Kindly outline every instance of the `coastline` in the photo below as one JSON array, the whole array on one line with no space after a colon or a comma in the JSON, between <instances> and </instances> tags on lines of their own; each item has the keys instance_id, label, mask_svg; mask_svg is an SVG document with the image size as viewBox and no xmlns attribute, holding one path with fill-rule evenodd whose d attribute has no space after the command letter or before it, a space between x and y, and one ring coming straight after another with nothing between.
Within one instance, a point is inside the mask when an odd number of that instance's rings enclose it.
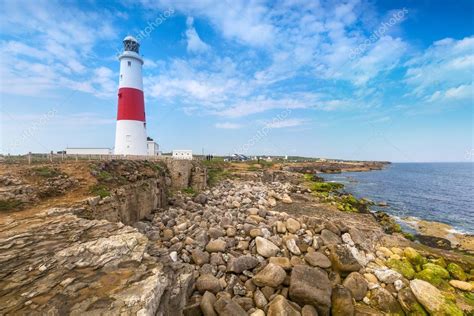
<instances>
[{"instance_id":1,"label":"coastline","mask_svg":"<svg viewBox=\"0 0 474 316\"><path fill-rule=\"evenodd\" d=\"M443 249L456 249L470 254L474 254L474 234L456 228L449 224L438 221L429 220L413 216L405 216L401 217L391 214L383 209L389 209L391 206L384 201L376 201L371 204L373 213L381 212L389 216L405 230L407 234L413 235L412 239L416 240L421 243L428 246ZM379 169L363 168L356 170L348 168L342 168L339 173L356 172L364 172L382 170L383 167ZM341 183L336 180L324 180L330 183L339 183L344 186L343 191L352 194L343 183ZM324 174L332 174L332 172L328 173L318 172ZM361 199L370 199L370 196Z\"/></svg>"}]
</instances>

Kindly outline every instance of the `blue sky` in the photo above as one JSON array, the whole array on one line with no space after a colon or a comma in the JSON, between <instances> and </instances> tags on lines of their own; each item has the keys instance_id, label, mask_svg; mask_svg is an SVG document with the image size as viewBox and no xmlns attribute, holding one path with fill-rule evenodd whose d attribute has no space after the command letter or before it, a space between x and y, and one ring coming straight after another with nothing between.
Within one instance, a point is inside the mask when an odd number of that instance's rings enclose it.
<instances>
[{"instance_id":1,"label":"blue sky","mask_svg":"<svg viewBox=\"0 0 474 316\"><path fill-rule=\"evenodd\" d=\"M349 159L404 161L464 161L472 158L473 148L474 1L231 1L150 1L24 1L0 0L0 64L1 142L3 153L44 152L72 147L112 147L114 142L119 63L116 58L123 38L129 34L139 37L144 58L144 86L148 134L159 142L162 150L191 149L198 153L228 154L237 151L251 154L294 155Z\"/></svg>"}]
</instances>

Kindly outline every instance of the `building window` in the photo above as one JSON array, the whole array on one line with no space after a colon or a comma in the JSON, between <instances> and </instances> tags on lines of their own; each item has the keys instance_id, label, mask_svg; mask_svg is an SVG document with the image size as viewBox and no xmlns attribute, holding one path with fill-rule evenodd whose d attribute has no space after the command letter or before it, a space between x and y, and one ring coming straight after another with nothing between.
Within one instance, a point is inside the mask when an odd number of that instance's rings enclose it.
<instances>
[{"instance_id":1,"label":"building window","mask_svg":"<svg viewBox=\"0 0 474 316\"><path fill-rule=\"evenodd\" d=\"M128 61L128 65L130 68L131 65L131 61Z\"/></svg>"}]
</instances>

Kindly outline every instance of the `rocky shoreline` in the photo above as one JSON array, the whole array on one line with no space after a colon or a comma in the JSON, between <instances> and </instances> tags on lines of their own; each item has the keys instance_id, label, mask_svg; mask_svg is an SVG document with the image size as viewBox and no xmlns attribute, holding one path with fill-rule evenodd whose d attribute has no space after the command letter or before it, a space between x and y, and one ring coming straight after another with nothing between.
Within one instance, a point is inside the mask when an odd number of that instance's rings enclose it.
<instances>
[{"instance_id":1,"label":"rocky shoreline","mask_svg":"<svg viewBox=\"0 0 474 316\"><path fill-rule=\"evenodd\" d=\"M389 232L367 209L367 204L346 194L334 194L333 187L303 175L282 170L233 172L230 179L221 179L213 186L200 192L174 190L168 198L168 206L159 207L131 226L101 220L80 218L81 211L73 208L51 209L21 218L17 212L14 218L1 220L0 239L2 274L0 284L0 314L48 314L203 315L305 315L460 315L473 313L474 259L470 256L430 248L411 242L395 231Z\"/></svg>"}]
</instances>

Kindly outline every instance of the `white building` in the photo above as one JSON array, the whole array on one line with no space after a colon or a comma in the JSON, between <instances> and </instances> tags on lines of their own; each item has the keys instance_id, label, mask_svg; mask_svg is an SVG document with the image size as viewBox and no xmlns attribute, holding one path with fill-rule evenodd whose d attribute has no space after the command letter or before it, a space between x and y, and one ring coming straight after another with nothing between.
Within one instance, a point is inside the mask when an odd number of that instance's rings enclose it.
<instances>
[{"instance_id":1,"label":"white building","mask_svg":"<svg viewBox=\"0 0 474 316\"><path fill-rule=\"evenodd\" d=\"M159 154L159 146L153 139L149 139L148 141L147 139L147 155L152 156L160 155Z\"/></svg>"},{"instance_id":2,"label":"white building","mask_svg":"<svg viewBox=\"0 0 474 316\"><path fill-rule=\"evenodd\" d=\"M178 159L191 160L193 159L192 150L173 150L172 152L172 156L174 159Z\"/></svg>"},{"instance_id":3,"label":"white building","mask_svg":"<svg viewBox=\"0 0 474 316\"><path fill-rule=\"evenodd\" d=\"M66 148L66 151L65 149L67 155L108 155L112 154L112 149L108 148L95 148L91 147L89 148L83 147L85 148L81 148L75 147L77 148Z\"/></svg>"}]
</instances>

